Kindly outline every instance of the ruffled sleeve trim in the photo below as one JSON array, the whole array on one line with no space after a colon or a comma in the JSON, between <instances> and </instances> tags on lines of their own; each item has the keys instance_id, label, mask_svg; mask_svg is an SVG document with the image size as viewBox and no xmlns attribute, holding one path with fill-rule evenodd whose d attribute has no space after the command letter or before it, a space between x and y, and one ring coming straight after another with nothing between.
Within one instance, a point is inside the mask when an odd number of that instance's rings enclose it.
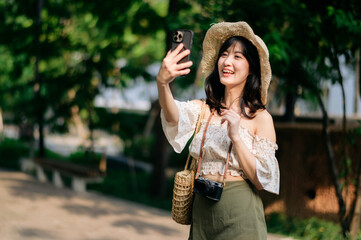
<instances>
[{"instance_id":1,"label":"ruffled sleeve trim","mask_svg":"<svg viewBox=\"0 0 361 240\"><path fill-rule=\"evenodd\" d=\"M261 138L255 135L253 142L252 152L256 158L256 172L258 180L266 191L276 194L279 194L280 175L278 162L275 156L275 152L278 148L278 145L266 138Z\"/></svg>"},{"instance_id":2,"label":"ruffled sleeve trim","mask_svg":"<svg viewBox=\"0 0 361 240\"><path fill-rule=\"evenodd\" d=\"M192 101L183 102L175 100L179 115L179 119L178 124L174 125L168 123L165 118L162 109L161 112L161 117L162 127L166 137L168 141L173 148L175 152L180 153L184 148L189 140L192 136L195 130L197 120L201 110L201 106L196 103Z\"/></svg>"}]
</instances>

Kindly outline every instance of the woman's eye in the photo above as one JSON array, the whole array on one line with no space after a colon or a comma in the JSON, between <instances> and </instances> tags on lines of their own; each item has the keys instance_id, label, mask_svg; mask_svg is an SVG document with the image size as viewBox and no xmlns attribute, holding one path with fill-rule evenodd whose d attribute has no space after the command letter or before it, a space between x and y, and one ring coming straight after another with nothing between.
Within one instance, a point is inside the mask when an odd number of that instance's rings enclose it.
<instances>
[{"instance_id":1,"label":"woman's eye","mask_svg":"<svg viewBox=\"0 0 361 240\"><path fill-rule=\"evenodd\" d=\"M238 59L242 59L242 56L240 55L235 55L235 58Z\"/></svg>"},{"instance_id":2,"label":"woman's eye","mask_svg":"<svg viewBox=\"0 0 361 240\"><path fill-rule=\"evenodd\" d=\"M221 57L227 56L227 53L225 52L224 51L221 55Z\"/></svg>"}]
</instances>

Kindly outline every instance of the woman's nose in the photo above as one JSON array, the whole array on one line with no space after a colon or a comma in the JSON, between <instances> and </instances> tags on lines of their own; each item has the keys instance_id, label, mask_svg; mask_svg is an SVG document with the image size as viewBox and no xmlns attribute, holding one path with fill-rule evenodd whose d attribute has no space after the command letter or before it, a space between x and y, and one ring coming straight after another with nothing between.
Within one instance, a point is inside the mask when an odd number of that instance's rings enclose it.
<instances>
[{"instance_id":1,"label":"woman's nose","mask_svg":"<svg viewBox=\"0 0 361 240\"><path fill-rule=\"evenodd\" d=\"M229 55L225 58L224 63L224 65L228 66L226 65L231 65L231 59Z\"/></svg>"}]
</instances>

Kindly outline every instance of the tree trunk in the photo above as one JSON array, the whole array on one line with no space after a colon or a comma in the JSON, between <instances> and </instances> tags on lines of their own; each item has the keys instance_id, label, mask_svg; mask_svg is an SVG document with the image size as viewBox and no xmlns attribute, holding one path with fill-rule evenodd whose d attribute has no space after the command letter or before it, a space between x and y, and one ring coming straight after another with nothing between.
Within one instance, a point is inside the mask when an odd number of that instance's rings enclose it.
<instances>
[{"instance_id":1,"label":"tree trunk","mask_svg":"<svg viewBox=\"0 0 361 240\"><path fill-rule=\"evenodd\" d=\"M356 194L355 203L353 209L353 215L352 220L350 224L350 233L351 239L357 239L357 236L360 230L361 224L361 159L360 159L357 176L358 176L356 188Z\"/></svg>"},{"instance_id":2,"label":"tree trunk","mask_svg":"<svg viewBox=\"0 0 361 240\"><path fill-rule=\"evenodd\" d=\"M343 221L346 211L346 206L342 195L342 191L340 182L338 176L339 178L338 167L337 169L336 159L330 135L328 124L329 124L329 120L328 115L322 100L320 92L316 92L318 102L321 108L323 117L323 128L322 128L324 140L326 148L328 162L331 175L334 187L335 187L336 195L338 199L339 209L339 219L343 229Z\"/></svg>"},{"instance_id":3,"label":"tree trunk","mask_svg":"<svg viewBox=\"0 0 361 240\"><path fill-rule=\"evenodd\" d=\"M343 78L340 71L339 67L338 66L339 75L339 79L342 91L343 109L342 130L341 141L342 161L349 161L348 148L346 137L347 126L346 115L346 102L345 91L343 83ZM341 220L342 231L344 236L346 236L350 229L350 225L353 214L354 213L350 210L346 216L346 210ZM348 187L351 182L350 179L350 172L348 168L348 163L344 164L345 168L345 179L346 197L348 194Z\"/></svg>"},{"instance_id":4,"label":"tree trunk","mask_svg":"<svg viewBox=\"0 0 361 240\"><path fill-rule=\"evenodd\" d=\"M349 158L348 157L347 147L346 136L347 127L346 114L346 99L344 86L343 81L343 77L340 68L340 66L337 55L335 55L336 69L337 67L338 75L338 80L341 87L342 93L343 112L342 125L342 140L341 138L342 144L342 154L345 159ZM347 171L346 176L348 176L348 172Z\"/></svg>"},{"instance_id":5,"label":"tree trunk","mask_svg":"<svg viewBox=\"0 0 361 240\"><path fill-rule=\"evenodd\" d=\"M88 150L90 154L90 159L95 159L92 157L95 157L95 152L94 127L93 117L94 115L94 109L91 103L90 103L88 104L87 105L87 109L89 114L88 121L89 133L89 137L90 145L88 146Z\"/></svg>"},{"instance_id":6,"label":"tree trunk","mask_svg":"<svg viewBox=\"0 0 361 240\"><path fill-rule=\"evenodd\" d=\"M3 125L2 110L2 108L0 108L0 109L0 134L2 134L4 126L3 128Z\"/></svg>"},{"instance_id":7,"label":"tree trunk","mask_svg":"<svg viewBox=\"0 0 361 240\"><path fill-rule=\"evenodd\" d=\"M294 114L296 99L297 97L295 93L292 91L293 92L288 92L286 96L286 107L284 117L284 121L290 122L294 122L295 120L295 114Z\"/></svg>"},{"instance_id":8,"label":"tree trunk","mask_svg":"<svg viewBox=\"0 0 361 240\"><path fill-rule=\"evenodd\" d=\"M342 160L346 162L344 165L345 167L345 177L346 197L348 194L348 187L351 182L350 177L350 171L347 166L348 166L347 161L350 161L348 151L348 146L346 136L347 132L346 105L346 99L344 86L343 82L343 78L338 57L336 53L336 51L333 52L334 60L334 64L337 70L338 74L338 80L340 84L342 92L343 108L342 128L341 147ZM350 210L349 209L347 215L345 211L343 218L341 220L341 224L343 235L345 236L349 233L350 229L351 221L352 221L355 208L355 203L356 199L355 199Z\"/></svg>"},{"instance_id":9,"label":"tree trunk","mask_svg":"<svg viewBox=\"0 0 361 240\"><path fill-rule=\"evenodd\" d=\"M39 138L39 149L38 156L41 157L45 157L45 153L44 136L44 124L42 111L41 113L39 110L37 118L38 116Z\"/></svg>"},{"instance_id":10,"label":"tree trunk","mask_svg":"<svg viewBox=\"0 0 361 240\"><path fill-rule=\"evenodd\" d=\"M156 108L156 112L158 112L157 119L155 125L155 131L156 141L154 149L152 156L154 159L154 166L152 180L151 194L154 196L161 196L159 197L165 196L166 192L166 181L165 170L166 170L169 153L169 146L166 138L163 132L161 125L160 116L159 117L160 107L158 100L157 102L152 105L152 108ZM169 0L168 16L176 16L178 12L178 0ZM165 25L165 29L167 34L166 41L166 51L170 50L170 46L172 34L171 28L170 30L167 25Z\"/></svg>"},{"instance_id":11,"label":"tree trunk","mask_svg":"<svg viewBox=\"0 0 361 240\"><path fill-rule=\"evenodd\" d=\"M352 220L350 224L350 233L351 239L357 239L357 236L360 230L361 224L361 160L360 158L359 165L357 175L358 179L357 180L356 191L355 202L351 211L353 210L353 215ZM356 77L355 104L355 109L354 113L357 114L358 112L358 102L360 95L361 88L360 67L360 49L358 49L356 53Z\"/></svg>"},{"instance_id":12,"label":"tree trunk","mask_svg":"<svg viewBox=\"0 0 361 240\"><path fill-rule=\"evenodd\" d=\"M161 109L153 107L154 105L153 103L152 105L147 122L146 123L145 128L143 132L143 137L148 138L151 134L152 129L153 129L157 119L159 116L159 110Z\"/></svg>"},{"instance_id":13,"label":"tree trunk","mask_svg":"<svg viewBox=\"0 0 361 240\"><path fill-rule=\"evenodd\" d=\"M153 171L151 191L151 195L160 197L164 197L166 194L166 184L167 180L166 178L165 171L167 164L169 153L169 148L167 140L164 134L162 129L160 115L158 115L155 126L155 131L156 139L154 151L152 154L152 158L154 159L154 166ZM160 106L158 100L153 105L153 109L154 107L159 114L160 111Z\"/></svg>"},{"instance_id":14,"label":"tree trunk","mask_svg":"<svg viewBox=\"0 0 361 240\"><path fill-rule=\"evenodd\" d=\"M358 104L360 96L361 87L360 72L360 49L358 49L355 54L356 61L355 68L355 89L354 106L354 115L357 115L358 113Z\"/></svg>"},{"instance_id":15,"label":"tree trunk","mask_svg":"<svg viewBox=\"0 0 361 240\"><path fill-rule=\"evenodd\" d=\"M289 122L294 122L295 120L295 112L294 114L295 108L295 104L297 99L297 95L296 91L297 85L295 78L291 78L289 82L289 90L286 95L285 112L284 117L283 115L283 120Z\"/></svg>"},{"instance_id":16,"label":"tree trunk","mask_svg":"<svg viewBox=\"0 0 361 240\"><path fill-rule=\"evenodd\" d=\"M39 134L39 154L38 152L39 157L45 157L44 135L44 122L43 113L45 110L43 106L44 106L44 104L41 95L41 91L42 81L39 75L39 71L40 51L40 44L39 40L41 32L41 13L43 4L43 0L38 0L37 3L37 21L35 44L36 51L35 72L35 83L36 81L34 88L37 107L37 114L36 112L37 117Z\"/></svg>"}]
</instances>

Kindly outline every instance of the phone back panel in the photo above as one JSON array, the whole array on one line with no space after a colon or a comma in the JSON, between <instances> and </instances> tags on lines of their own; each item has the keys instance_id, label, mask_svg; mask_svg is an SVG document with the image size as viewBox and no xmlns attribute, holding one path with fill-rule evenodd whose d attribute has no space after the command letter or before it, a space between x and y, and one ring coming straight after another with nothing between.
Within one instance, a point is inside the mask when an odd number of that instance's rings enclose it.
<instances>
[{"instance_id":1,"label":"phone back panel","mask_svg":"<svg viewBox=\"0 0 361 240\"><path fill-rule=\"evenodd\" d=\"M172 52L180 43L183 43L184 45L182 52L183 51L187 49L191 50L193 41L193 31L189 30L180 29L175 31L172 37L172 41L171 48ZM189 55L182 59L181 59L179 63L183 63L184 62L189 61L190 57L190 55Z\"/></svg>"}]
</instances>

